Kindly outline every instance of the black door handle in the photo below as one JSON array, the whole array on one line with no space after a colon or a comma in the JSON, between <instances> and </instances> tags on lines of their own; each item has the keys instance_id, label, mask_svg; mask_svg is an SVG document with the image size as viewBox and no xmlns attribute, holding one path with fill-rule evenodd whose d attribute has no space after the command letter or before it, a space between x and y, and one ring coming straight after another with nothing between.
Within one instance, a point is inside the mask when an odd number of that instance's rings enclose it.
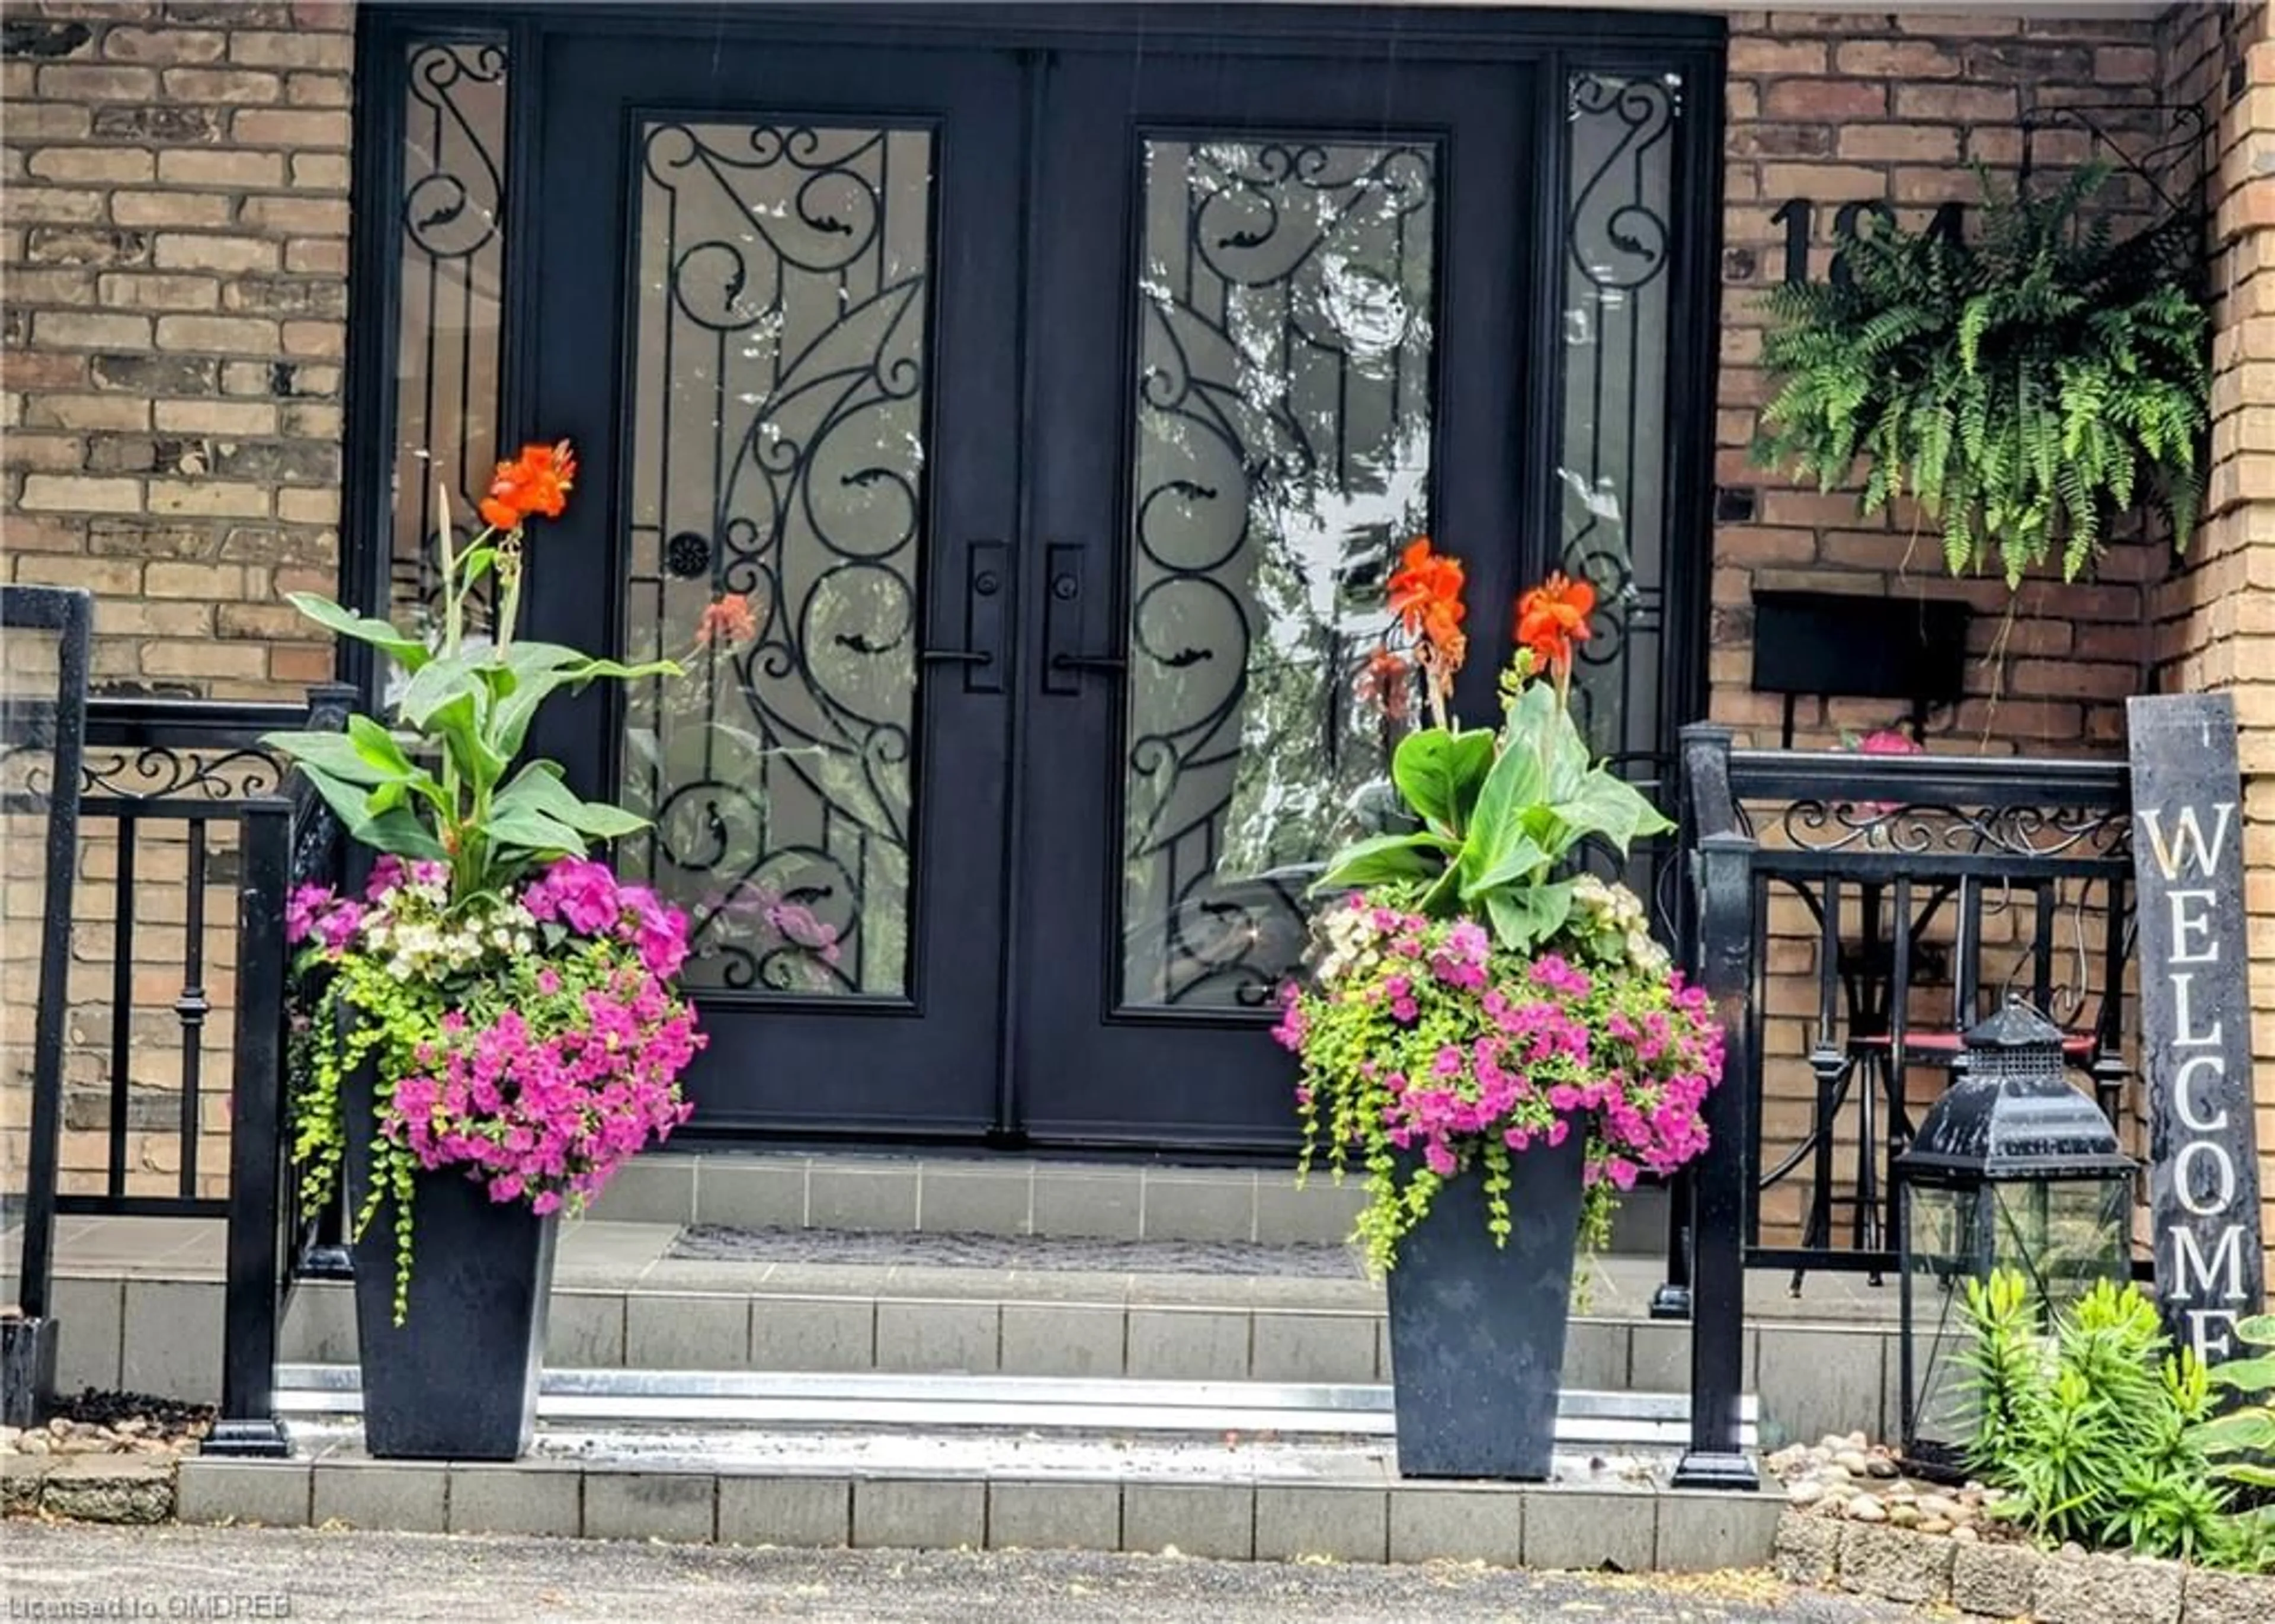
<instances>
[{"instance_id":1,"label":"black door handle","mask_svg":"<svg viewBox=\"0 0 2275 1624\"><path fill-rule=\"evenodd\" d=\"M1086 654L1062 652L1052 655L1050 666L1053 670L1069 672L1090 670L1107 672L1120 672L1127 669L1128 661L1124 656L1106 654Z\"/></svg>"},{"instance_id":2,"label":"black door handle","mask_svg":"<svg viewBox=\"0 0 2275 1624\"><path fill-rule=\"evenodd\" d=\"M964 668L963 684L966 693L1000 693L1003 691L1002 654L1006 632L1005 544L993 540L971 542L966 554L966 588L963 608L964 647L919 650L918 660L927 665L956 665Z\"/></svg>"}]
</instances>

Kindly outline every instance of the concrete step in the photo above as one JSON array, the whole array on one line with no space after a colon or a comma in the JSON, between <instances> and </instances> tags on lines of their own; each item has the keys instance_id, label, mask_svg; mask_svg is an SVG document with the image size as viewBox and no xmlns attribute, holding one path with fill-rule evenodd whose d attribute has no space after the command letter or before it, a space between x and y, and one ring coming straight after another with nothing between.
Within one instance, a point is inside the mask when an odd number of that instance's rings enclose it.
<instances>
[{"instance_id":1,"label":"concrete step","mask_svg":"<svg viewBox=\"0 0 2275 1624\"><path fill-rule=\"evenodd\" d=\"M1198 1242L1334 1243L1347 1239L1362 1200L1357 1180L1337 1186L1323 1174L1301 1184L1286 1167L1213 1167L1020 1156L1016 1154L874 1156L721 1151L643 1155L619 1171L595 1204L591 1216L604 1222L1074 1237ZM1667 1212L1665 1191L1645 1188L1623 1198L1610 1250L1642 1255L1664 1251Z\"/></svg>"},{"instance_id":2,"label":"concrete step","mask_svg":"<svg viewBox=\"0 0 2275 1624\"><path fill-rule=\"evenodd\" d=\"M178 1516L185 1521L838 1547L1129 1551L1242 1560L1460 1560L1545 1567L1681 1571L1766 1565L1782 1495L1671 1490L1664 1457L1560 1454L1554 1483L1537 1485L1419 1482L1399 1477L1392 1449L1379 1439L1225 1439L973 1429L749 1428L729 1433L657 1427L598 1429L544 1423L527 1458L511 1464L374 1462L362 1454L353 1424L309 1419L293 1426L296 1457L276 1462L192 1458L180 1468Z\"/></svg>"},{"instance_id":3,"label":"concrete step","mask_svg":"<svg viewBox=\"0 0 2275 1624\"><path fill-rule=\"evenodd\" d=\"M714 1439L784 1427L899 1426L924 1432L1008 1429L1040 1435L1181 1433L1209 1436L1258 1434L1274 1439L1391 1439L1395 1432L1391 1389L1383 1385L1154 1381L1019 1377L840 1375L548 1368L540 1379L540 1421L585 1427L691 1427ZM1679 1453L1688 1441L1688 1396L1566 1389L1560 1393L1557 1442L1564 1450ZM276 1411L289 1424L361 1415L360 1372L350 1363L279 1365L276 1375ZM1755 1447L1755 1403L1742 1400L1742 1446Z\"/></svg>"}]
</instances>

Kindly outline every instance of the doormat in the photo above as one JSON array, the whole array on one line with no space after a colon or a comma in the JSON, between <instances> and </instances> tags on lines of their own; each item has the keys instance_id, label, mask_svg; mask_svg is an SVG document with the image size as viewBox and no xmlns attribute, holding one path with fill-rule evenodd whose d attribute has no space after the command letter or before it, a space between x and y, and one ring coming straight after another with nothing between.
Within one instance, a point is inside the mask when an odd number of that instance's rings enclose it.
<instances>
[{"instance_id":1,"label":"doormat","mask_svg":"<svg viewBox=\"0 0 2275 1624\"><path fill-rule=\"evenodd\" d=\"M1145 1241L923 1232L892 1233L697 1225L684 1228L665 1256L680 1260L954 1267L1037 1272L1353 1279L1364 1279L1364 1268L1356 1251L1341 1243Z\"/></svg>"}]
</instances>

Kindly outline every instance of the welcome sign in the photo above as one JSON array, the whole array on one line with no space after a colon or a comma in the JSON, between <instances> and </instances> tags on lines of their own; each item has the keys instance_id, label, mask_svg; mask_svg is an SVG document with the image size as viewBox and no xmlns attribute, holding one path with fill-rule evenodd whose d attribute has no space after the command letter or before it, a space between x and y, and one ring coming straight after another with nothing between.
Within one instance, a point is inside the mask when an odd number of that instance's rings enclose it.
<instances>
[{"instance_id":1,"label":"welcome sign","mask_svg":"<svg viewBox=\"0 0 2275 1624\"><path fill-rule=\"evenodd\" d=\"M2264 1285L2242 885L2244 827L2232 697L2215 695L2134 697L2128 703L2143 1027L2150 1112L2150 1195L2157 1294L2173 1333L2210 1363L2235 1355L2234 1323L2260 1309Z\"/></svg>"}]
</instances>

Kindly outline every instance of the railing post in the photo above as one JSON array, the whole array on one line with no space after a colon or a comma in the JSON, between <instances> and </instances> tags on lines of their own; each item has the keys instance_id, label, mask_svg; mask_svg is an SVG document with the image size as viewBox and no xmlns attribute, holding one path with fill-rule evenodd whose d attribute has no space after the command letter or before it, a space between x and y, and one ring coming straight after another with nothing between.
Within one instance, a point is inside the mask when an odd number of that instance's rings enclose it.
<instances>
[{"instance_id":1,"label":"railing post","mask_svg":"<svg viewBox=\"0 0 2275 1624\"><path fill-rule=\"evenodd\" d=\"M15 1295L19 1313L0 1323L0 1413L11 1426L27 1426L46 1410L53 1396L60 1327L50 1314L63 1114L63 1066L74 913L72 893L79 865L79 822L83 782L87 696L90 675L93 600L85 591L11 586L4 621L8 627L55 631L59 677L49 731L51 786L47 808L41 948L32 1055L32 1091L20 1260Z\"/></svg>"},{"instance_id":2,"label":"railing post","mask_svg":"<svg viewBox=\"0 0 2275 1624\"><path fill-rule=\"evenodd\" d=\"M1729 759L1735 736L1731 728L1702 721L1682 729L1677 782L1677 863L1689 865L1697 840L1708 830L1728 832L1737 828L1737 812L1731 789ZM1670 1182L1666 1277L1649 1303L1649 1316L1657 1320L1687 1320L1692 1312L1691 1227L1696 1178L1692 1168L1681 1169ZM1700 977L1700 909L1693 875L1683 888L1677 960L1696 980Z\"/></svg>"},{"instance_id":3,"label":"railing post","mask_svg":"<svg viewBox=\"0 0 2275 1624\"><path fill-rule=\"evenodd\" d=\"M1726 1068L1722 1082L1707 1098L1704 1112L1711 1144L1693 1175L1690 1439L1673 1480L1675 1486L1751 1490L1759 1487L1758 1470L1742 1446L1745 1291L1744 1231L1752 1177L1747 1137L1747 1097L1753 1084L1750 1007L1754 990L1753 839L1727 828L1700 834L1695 862L1700 903L1699 976L1726 1035Z\"/></svg>"},{"instance_id":4,"label":"railing post","mask_svg":"<svg viewBox=\"0 0 2275 1624\"><path fill-rule=\"evenodd\" d=\"M202 1452L221 1456L282 1456L289 1452L283 1431L274 1412L274 1373L277 1352L282 1288L280 1253L287 968L284 912L291 871L291 804L279 799L249 802L238 812L243 875L238 925L238 986L231 1126L231 1188L227 1226L222 1404L217 1420Z\"/></svg>"}]
</instances>

